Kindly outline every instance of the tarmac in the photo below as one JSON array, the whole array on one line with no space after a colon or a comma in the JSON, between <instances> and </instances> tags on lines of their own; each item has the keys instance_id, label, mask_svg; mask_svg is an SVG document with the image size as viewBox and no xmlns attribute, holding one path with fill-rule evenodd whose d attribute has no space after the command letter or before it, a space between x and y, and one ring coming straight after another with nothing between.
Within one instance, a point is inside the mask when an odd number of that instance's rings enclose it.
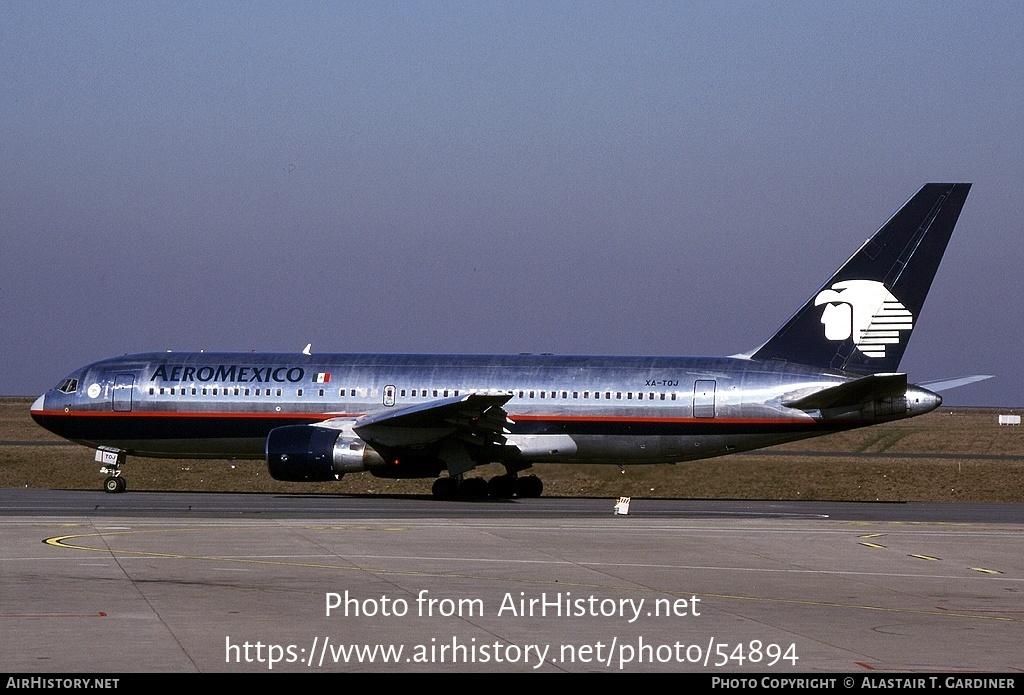
<instances>
[{"instance_id":1,"label":"tarmac","mask_svg":"<svg viewBox=\"0 0 1024 695\"><path fill-rule=\"evenodd\" d=\"M417 497L172 493L108 493L0 488L0 630L4 636L0 671L21 673L626 672L752 673L1019 672L1024 666L1024 533L1024 505L631 500L628 515L613 515L614 499L570 499L445 503Z\"/></svg>"}]
</instances>

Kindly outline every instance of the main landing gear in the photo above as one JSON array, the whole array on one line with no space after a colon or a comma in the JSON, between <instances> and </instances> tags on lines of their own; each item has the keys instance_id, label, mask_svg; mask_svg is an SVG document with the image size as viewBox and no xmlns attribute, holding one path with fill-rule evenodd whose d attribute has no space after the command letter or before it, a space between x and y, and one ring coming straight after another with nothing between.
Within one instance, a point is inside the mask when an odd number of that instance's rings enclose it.
<instances>
[{"instance_id":1,"label":"main landing gear","mask_svg":"<svg viewBox=\"0 0 1024 695\"><path fill-rule=\"evenodd\" d=\"M434 499L447 500L457 499L466 500L501 499L539 497L543 490L543 481L535 475L519 477L513 473L492 477L489 481L482 478L465 478L460 475L453 477L440 477L433 483L432 492Z\"/></svg>"},{"instance_id":2,"label":"main landing gear","mask_svg":"<svg viewBox=\"0 0 1024 695\"><path fill-rule=\"evenodd\" d=\"M103 464L99 473L108 474L103 483L103 490L108 493L122 493L127 489L126 480L121 473L121 466L126 462L126 452L118 449L101 448L96 451L95 460Z\"/></svg>"}]
</instances>

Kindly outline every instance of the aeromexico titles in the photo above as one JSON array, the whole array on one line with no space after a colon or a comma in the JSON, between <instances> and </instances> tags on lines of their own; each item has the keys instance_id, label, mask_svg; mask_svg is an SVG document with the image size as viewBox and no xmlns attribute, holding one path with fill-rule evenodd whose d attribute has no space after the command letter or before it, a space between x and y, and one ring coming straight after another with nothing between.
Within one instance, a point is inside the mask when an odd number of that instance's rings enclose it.
<instances>
[{"instance_id":1,"label":"aeromexico titles","mask_svg":"<svg viewBox=\"0 0 1024 695\"><path fill-rule=\"evenodd\" d=\"M912 196L763 346L732 357L662 357L620 356L243 353L149 353L110 358L78 369L32 404L32 417L42 426L74 442L97 449L107 492L124 491L126 457L264 458L274 478L291 481L325 481L363 470L380 477L435 478L435 496L536 497L543 490L539 477L520 473L540 463L654 464L717 456L918 415L936 408L942 400L933 390L911 385L898 366L971 184L931 183ZM476 466L497 462L506 472L487 481L470 473Z\"/></svg>"}]
</instances>

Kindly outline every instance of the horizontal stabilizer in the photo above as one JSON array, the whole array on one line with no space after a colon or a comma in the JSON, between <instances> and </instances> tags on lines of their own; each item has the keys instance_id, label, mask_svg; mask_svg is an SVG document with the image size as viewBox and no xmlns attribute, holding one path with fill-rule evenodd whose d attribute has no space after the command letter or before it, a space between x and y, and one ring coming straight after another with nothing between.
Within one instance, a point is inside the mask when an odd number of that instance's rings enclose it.
<instances>
[{"instance_id":1,"label":"horizontal stabilizer","mask_svg":"<svg viewBox=\"0 0 1024 695\"><path fill-rule=\"evenodd\" d=\"M934 392L945 391L992 378L994 378L994 375L972 375L958 378L925 382L918 385Z\"/></svg>"},{"instance_id":2,"label":"horizontal stabilizer","mask_svg":"<svg viewBox=\"0 0 1024 695\"><path fill-rule=\"evenodd\" d=\"M905 395L907 390L907 374L878 374L867 376L826 388L806 396L790 401L783 401L783 406L803 410L820 410L844 407L855 407L868 402Z\"/></svg>"}]
</instances>

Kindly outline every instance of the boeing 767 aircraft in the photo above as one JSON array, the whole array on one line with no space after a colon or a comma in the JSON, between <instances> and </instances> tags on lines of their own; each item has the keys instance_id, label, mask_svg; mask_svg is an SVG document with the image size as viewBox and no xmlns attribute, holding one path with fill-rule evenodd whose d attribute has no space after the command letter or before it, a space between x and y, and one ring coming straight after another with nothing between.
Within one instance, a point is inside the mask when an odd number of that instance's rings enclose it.
<instances>
[{"instance_id":1,"label":"boeing 767 aircraft","mask_svg":"<svg viewBox=\"0 0 1024 695\"><path fill-rule=\"evenodd\" d=\"M31 405L34 421L68 440L97 449L107 492L123 492L126 456L265 459L273 478L289 481L325 481L363 470L387 478L434 478L435 497L534 497L543 491L539 477L518 475L536 463L654 464L712 457L924 414L941 405L940 395L909 383L897 369L971 184L929 183L913 196L764 344L748 353L725 357L561 356L549 355L449 355L163 352L113 357L76 370ZM486 480L465 475L477 466L494 462L504 465L505 474Z\"/></svg>"}]
</instances>

